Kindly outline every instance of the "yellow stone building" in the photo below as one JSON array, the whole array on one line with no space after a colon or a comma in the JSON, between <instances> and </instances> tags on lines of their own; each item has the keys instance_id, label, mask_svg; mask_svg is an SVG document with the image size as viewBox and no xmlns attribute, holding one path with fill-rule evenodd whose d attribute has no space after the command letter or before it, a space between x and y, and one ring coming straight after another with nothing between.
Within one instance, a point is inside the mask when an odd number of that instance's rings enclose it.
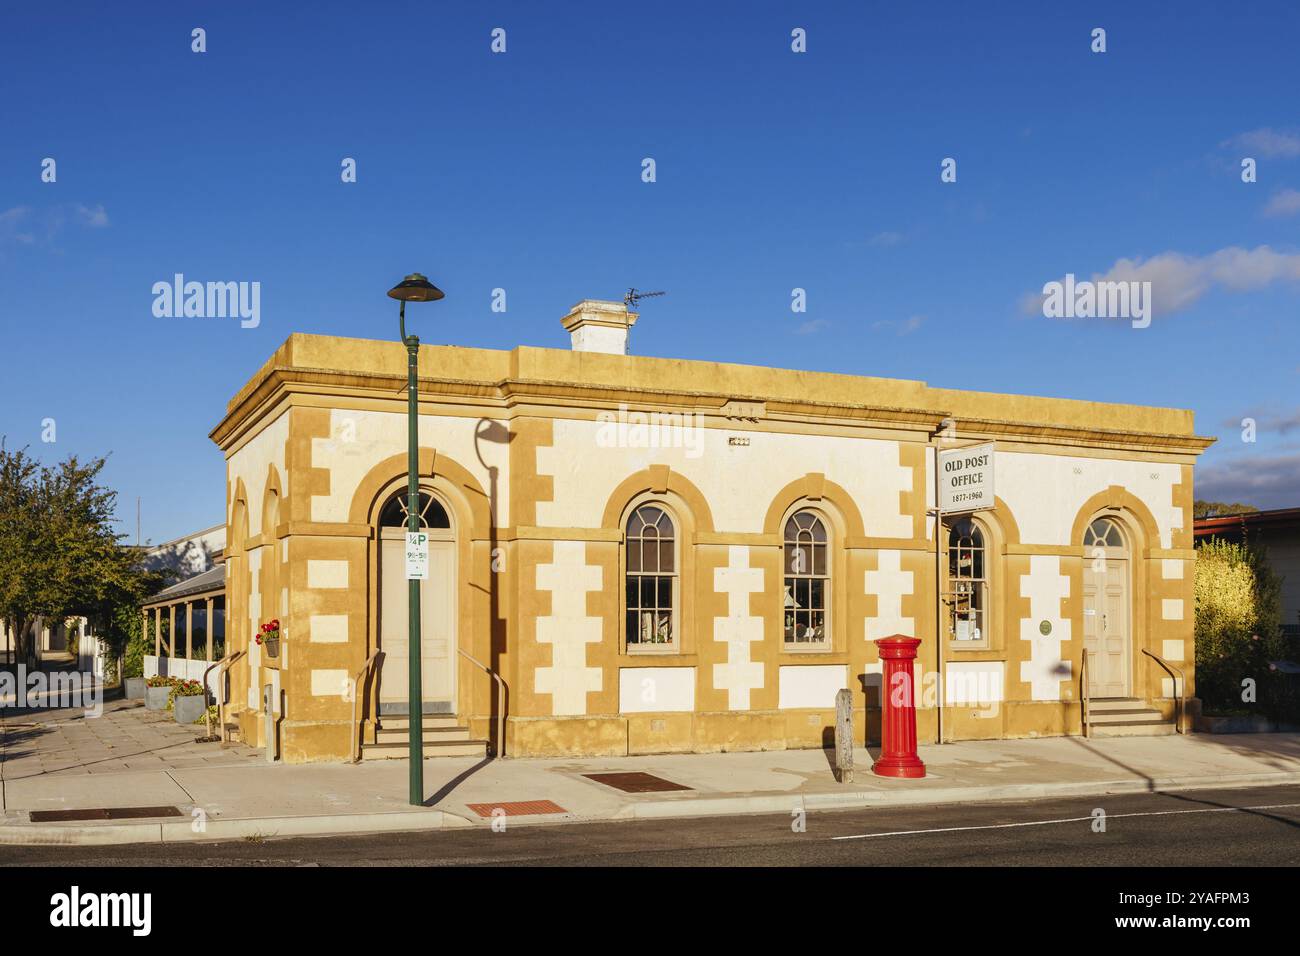
<instances>
[{"instance_id":1,"label":"yellow stone building","mask_svg":"<svg viewBox=\"0 0 1300 956\"><path fill-rule=\"evenodd\" d=\"M572 349L422 347L419 358L422 521L432 540L423 598L423 711L430 754L504 748L505 755L597 755L821 747L833 723L836 690L852 689L859 739L878 730L880 668L873 639L897 633L921 638L916 685L920 741L1080 734L1086 691L1090 725L1101 733L1168 731L1178 696L1193 697L1193 461L1213 440L1195 436L1191 411L939 389L921 382L630 356L625 341L636 316L621 304L584 300L563 319ZM246 742L265 745L263 689L270 686L277 752L290 762L401 754L407 707L405 350L400 343L293 334L234 397L212 437L227 457L227 648L247 653L231 667L230 711ZM935 549L935 449L993 441L995 509L946 518ZM282 623L281 651L273 658L251 638L272 617Z\"/></svg>"}]
</instances>

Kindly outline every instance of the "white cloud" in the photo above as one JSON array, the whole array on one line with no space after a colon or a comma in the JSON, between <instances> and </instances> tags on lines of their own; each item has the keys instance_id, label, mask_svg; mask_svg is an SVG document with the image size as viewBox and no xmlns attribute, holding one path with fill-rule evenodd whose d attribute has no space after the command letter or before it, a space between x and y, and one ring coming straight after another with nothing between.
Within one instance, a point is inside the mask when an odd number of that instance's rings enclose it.
<instances>
[{"instance_id":1,"label":"white cloud","mask_svg":"<svg viewBox=\"0 0 1300 956\"><path fill-rule=\"evenodd\" d=\"M1274 432L1285 435L1300 429L1300 407L1288 410L1280 410L1276 408L1251 410L1242 416L1226 419L1222 426L1227 429L1240 429L1243 418L1249 417L1255 421L1257 432L1261 435ZM1300 497L1300 487L1297 492Z\"/></svg>"},{"instance_id":2,"label":"white cloud","mask_svg":"<svg viewBox=\"0 0 1300 956\"><path fill-rule=\"evenodd\" d=\"M1272 217L1282 217L1295 215L1300 213L1300 191L1293 189L1284 189L1274 194L1270 199L1264 210L1264 215Z\"/></svg>"},{"instance_id":3,"label":"white cloud","mask_svg":"<svg viewBox=\"0 0 1300 956\"><path fill-rule=\"evenodd\" d=\"M802 323L796 330L796 334L805 335L812 334L829 327L831 323L825 319L814 319Z\"/></svg>"},{"instance_id":4,"label":"white cloud","mask_svg":"<svg viewBox=\"0 0 1300 956\"><path fill-rule=\"evenodd\" d=\"M1244 502L1264 509L1300 506L1300 491L1297 487L1296 475L1300 473L1300 451L1286 451L1278 454L1264 455L1253 453L1241 454L1230 460L1199 467L1196 472L1196 490L1198 498L1210 500Z\"/></svg>"},{"instance_id":5,"label":"white cloud","mask_svg":"<svg viewBox=\"0 0 1300 956\"><path fill-rule=\"evenodd\" d=\"M93 207L88 207L82 204L76 204L73 208L84 224L92 228L101 228L109 226L109 220L103 204L98 204Z\"/></svg>"},{"instance_id":6,"label":"white cloud","mask_svg":"<svg viewBox=\"0 0 1300 956\"><path fill-rule=\"evenodd\" d=\"M1300 157L1300 134L1265 127L1240 134L1226 141L1220 145L1246 150L1252 155L1268 158L1291 158Z\"/></svg>"},{"instance_id":7,"label":"white cloud","mask_svg":"<svg viewBox=\"0 0 1300 956\"><path fill-rule=\"evenodd\" d=\"M914 315L904 320L880 320L872 323L872 329L879 331L889 329L894 329L897 336L905 336L918 330L927 319L922 315Z\"/></svg>"},{"instance_id":8,"label":"white cloud","mask_svg":"<svg viewBox=\"0 0 1300 956\"><path fill-rule=\"evenodd\" d=\"M24 206L17 206L0 213L0 242L16 242L26 245L34 243L35 237L32 232L23 230L22 225L28 221L31 211L30 207Z\"/></svg>"},{"instance_id":9,"label":"white cloud","mask_svg":"<svg viewBox=\"0 0 1300 956\"><path fill-rule=\"evenodd\" d=\"M905 240L905 236L901 233L894 231L883 231L876 234L871 238L870 243L874 246L889 247L899 245Z\"/></svg>"},{"instance_id":10,"label":"white cloud","mask_svg":"<svg viewBox=\"0 0 1300 956\"><path fill-rule=\"evenodd\" d=\"M0 213L0 244L15 243L32 246L51 247L70 221L90 229L106 228L111 224L103 203L90 206L80 203L64 203L38 210L28 206L18 206Z\"/></svg>"},{"instance_id":11,"label":"white cloud","mask_svg":"<svg viewBox=\"0 0 1300 956\"><path fill-rule=\"evenodd\" d=\"M1155 316L1166 316L1190 307L1212 288L1218 287L1231 292L1255 291L1276 283L1300 281L1300 253L1279 253L1265 244L1250 250L1232 246L1199 257L1171 251L1148 258L1120 258L1104 273L1091 275L1092 282L1129 281L1151 281L1152 307ZM1041 292L1026 294L1021 303L1026 312L1041 314L1043 297Z\"/></svg>"}]
</instances>

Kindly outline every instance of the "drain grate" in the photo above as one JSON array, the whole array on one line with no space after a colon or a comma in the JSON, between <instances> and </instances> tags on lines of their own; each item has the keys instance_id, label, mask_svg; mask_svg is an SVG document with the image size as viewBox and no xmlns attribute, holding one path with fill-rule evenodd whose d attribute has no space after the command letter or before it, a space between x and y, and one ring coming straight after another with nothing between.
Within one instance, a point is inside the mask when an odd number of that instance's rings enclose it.
<instances>
[{"instance_id":1,"label":"drain grate","mask_svg":"<svg viewBox=\"0 0 1300 956\"><path fill-rule=\"evenodd\" d=\"M544 814L561 814L569 812L562 807L550 800L536 800L532 801L505 802L501 803L471 803L466 806L481 817L491 817L494 810L499 809L507 816L514 816Z\"/></svg>"},{"instance_id":2,"label":"drain grate","mask_svg":"<svg viewBox=\"0 0 1300 956\"><path fill-rule=\"evenodd\" d=\"M587 778L627 793L643 793L689 791L694 788L672 782L645 772L615 772L611 773L585 774Z\"/></svg>"},{"instance_id":3,"label":"drain grate","mask_svg":"<svg viewBox=\"0 0 1300 956\"><path fill-rule=\"evenodd\" d=\"M184 816L176 806L154 806L152 807L96 808L64 810L38 810L30 811L30 819L32 823L101 820L141 819Z\"/></svg>"}]
</instances>

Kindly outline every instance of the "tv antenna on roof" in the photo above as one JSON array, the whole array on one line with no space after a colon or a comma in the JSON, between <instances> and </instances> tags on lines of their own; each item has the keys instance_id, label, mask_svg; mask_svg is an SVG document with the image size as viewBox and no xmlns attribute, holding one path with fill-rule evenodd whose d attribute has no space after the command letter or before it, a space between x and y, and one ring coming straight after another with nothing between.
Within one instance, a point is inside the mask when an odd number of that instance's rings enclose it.
<instances>
[{"instance_id":1,"label":"tv antenna on roof","mask_svg":"<svg viewBox=\"0 0 1300 956\"><path fill-rule=\"evenodd\" d=\"M629 288L624 297L624 302L625 306L636 307L641 299L651 297L655 297L665 295L666 291L641 292L634 288Z\"/></svg>"}]
</instances>

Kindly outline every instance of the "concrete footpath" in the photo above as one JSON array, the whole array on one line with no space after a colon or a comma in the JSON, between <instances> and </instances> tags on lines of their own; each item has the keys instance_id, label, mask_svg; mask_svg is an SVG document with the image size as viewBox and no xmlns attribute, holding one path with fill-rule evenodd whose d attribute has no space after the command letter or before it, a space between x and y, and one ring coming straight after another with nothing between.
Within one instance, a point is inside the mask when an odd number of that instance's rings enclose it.
<instances>
[{"instance_id":1,"label":"concrete footpath","mask_svg":"<svg viewBox=\"0 0 1300 956\"><path fill-rule=\"evenodd\" d=\"M923 746L920 751L930 773L922 780L888 780L870 774L871 754L860 749L853 783L837 783L827 753L820 750L578 759L507 759L439 758L425 761L426 807L407 805L407 764L402 761L287 766L266 764L246 751L227 754L216 744L186 744L184 766L169 766L169 753L151 753L163 766L90 771L73 766L3 775L0 844L117 844L486 827L505 814L508 826L865 808L1292 783L1300 782L1300 734L1259 734L1115 739L1052 738ZM152 813L137 819L41 820L39 811L117 810L152 807ZM651 774L602 782L588 774ZM195 763L192 748L209 748L210 756ZM636 792L666 782L682 789Z\"/></svg>"}]
</instances>

